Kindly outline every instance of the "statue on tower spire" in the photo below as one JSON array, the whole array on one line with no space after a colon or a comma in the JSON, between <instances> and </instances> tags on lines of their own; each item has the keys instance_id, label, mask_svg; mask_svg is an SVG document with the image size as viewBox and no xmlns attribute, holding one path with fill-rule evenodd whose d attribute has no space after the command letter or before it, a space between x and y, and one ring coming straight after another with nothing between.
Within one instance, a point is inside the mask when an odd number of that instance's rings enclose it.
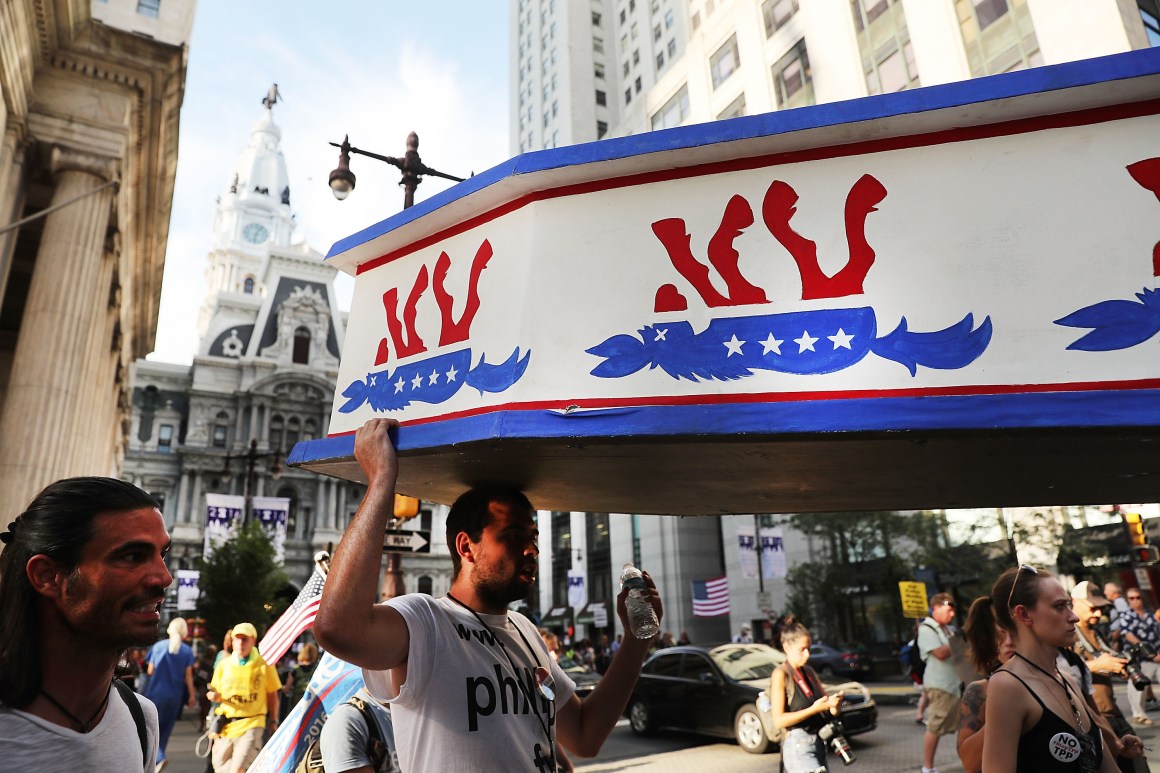
<instances>
[{"instance_id":1,"label":"statue on tower spire","mask_svg":"<svg viewBox=\"0 0 1160 773\"><path fill-rule=\"evenodd\" d=\"M278 86L275 82L269 89L266 96L262 100L262 104L268 109L272 108L274 104L280 101L281 97Z\"/></svg>"}]
</instances>

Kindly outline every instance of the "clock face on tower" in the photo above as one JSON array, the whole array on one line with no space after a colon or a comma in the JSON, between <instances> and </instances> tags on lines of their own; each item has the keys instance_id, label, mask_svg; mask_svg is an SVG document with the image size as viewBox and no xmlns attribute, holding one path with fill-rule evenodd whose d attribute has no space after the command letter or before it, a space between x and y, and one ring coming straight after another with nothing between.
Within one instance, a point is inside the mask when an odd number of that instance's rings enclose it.
<instances>
[{"instance_id":1,"label":"clock face on tower","mask_svg":"<svg viewBox=\"0 0 1160 773\"><path fill-rule=\"evenodd\" d=\"M261 244L267 240L269 233L266 227L257 223L250 223L245 226L242 232L243 238L247 241L254 244Z\"/></svg>"}]
</instances>

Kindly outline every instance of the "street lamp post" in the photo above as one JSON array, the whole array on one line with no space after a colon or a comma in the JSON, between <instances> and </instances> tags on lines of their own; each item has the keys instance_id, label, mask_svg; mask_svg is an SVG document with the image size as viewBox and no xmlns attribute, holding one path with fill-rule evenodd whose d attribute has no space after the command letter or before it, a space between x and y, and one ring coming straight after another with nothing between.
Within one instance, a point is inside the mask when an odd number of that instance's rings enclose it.
<instances>
[{"instance_id":1,"label":"street lamp post","mask_svg":"<svg viewBox=\"0 0 1160 773\"><path fill-rule=\"evenodd\" d=\"M222 477L227 481L232 474L231 464L236 461L244 461L245 465L244 491L245 507L243 518L243 524L248 523L252 515L252 499L258 473L257 464L260 460L270 459L268 473L275 481L280 477L283 469L281 449L268 452L259 452L257 439L252 439L247 451L242 454L226 454L221 472Z\"/></svg>"},{"instance_id":2,"label":"street lamp post","mask_svg":"<svg viewBox=\"0 0 1160 773\"><path fill-rule=\"evenodd\" d=\"M407 137L407 149L403 158L385 156L351 146L348 134L341 143L328 143L340 150L338 165L329 175L329 185L336 199L343 200L355 189L356 179L350 168L350 154L370 157L395 166L403 173L399 183L404 189L404 210L414 205L414 192L424 176L434 176L462 183L464 179L438 171L424 164L418 153L419 137L413 130ZM392 598L406 593L400 553L388 551L386 555L386 567L380 594L382 599ZM415 516L418 511L418 499L396 495L394 513L387 527L394 528L403 520Z\"/></svg>"},{"instance_id":3,"label":"street lamp post","mask_svg":"<svg viewBox=\"0 0 1160 773\"><path fill-rule=\"evenodd\" d=\"M398 168L403 173L399 183L405 189L404 209L411 207L414 203L414 192L424 176L434 176L462 183L462 178L443 173L425 165L420 158L418 151L419 138L413 130L407 137L407 149L403 158L385 156L350 146L348 135L341 143L328 143L340 149L338 167L329 174L329 185L336 199L343 200L355 189L356 177L350 169L350 154L363 155L388 163Z\"/></svg>"}]
</instances>

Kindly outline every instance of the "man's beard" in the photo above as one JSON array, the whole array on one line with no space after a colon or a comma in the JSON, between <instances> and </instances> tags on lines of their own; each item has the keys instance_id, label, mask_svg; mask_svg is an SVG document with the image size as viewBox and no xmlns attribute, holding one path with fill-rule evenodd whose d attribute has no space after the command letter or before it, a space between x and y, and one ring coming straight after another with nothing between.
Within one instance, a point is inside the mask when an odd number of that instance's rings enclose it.
<instances>
[{"instance_id":1,"label":"man's beard","mask_svg":"<svg viewBox=\"0 0 1160 773\"><path fill-rule=\"evenodd\" d=\"M526 598L530 590L530 585L519 579L518 575L503 580L489 574L481 576L476 576L474 585L476 594L487 607L495 609L506 607L512 602Z\"/></svg>"},{"instance_id":2,"label":"man's beard","mask_svg":"<svg viewBox=\"0 0 1160 773\"><path fill-rule=\"evenodd\" d=\"M120 650L127 647L152 645L159 638L159 625L145 626L134 629L118 628L117 624L125 610L110 599L98 599L96 603L88 609L82 617L74 620L73 627L91 643ZM88 601L100 593L79 573L74 573L67 578L69 595L73 603ZM152 600L151 596L131 601L127 606L131 606L147 603Z\"/></svg>"}]
</instances>

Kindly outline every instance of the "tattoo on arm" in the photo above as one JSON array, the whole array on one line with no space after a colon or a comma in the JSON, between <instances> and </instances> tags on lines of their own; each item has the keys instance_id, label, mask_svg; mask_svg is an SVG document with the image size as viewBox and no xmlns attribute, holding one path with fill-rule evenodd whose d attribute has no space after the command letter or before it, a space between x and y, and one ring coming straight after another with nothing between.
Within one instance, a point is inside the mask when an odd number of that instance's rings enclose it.
<instances>
[{"instance_id":1,"label":"tattoo on arm","mask_svg":"<svg viewBox=\"0 0 1160 773\"><path fill-rule=\"evenodd\" d=\"M965 691L960 704L960 726L969 729L973 732L977 732L983 727L985 716L986 693L983 685L972 683Z\"/></svg>"}]
</instances>

